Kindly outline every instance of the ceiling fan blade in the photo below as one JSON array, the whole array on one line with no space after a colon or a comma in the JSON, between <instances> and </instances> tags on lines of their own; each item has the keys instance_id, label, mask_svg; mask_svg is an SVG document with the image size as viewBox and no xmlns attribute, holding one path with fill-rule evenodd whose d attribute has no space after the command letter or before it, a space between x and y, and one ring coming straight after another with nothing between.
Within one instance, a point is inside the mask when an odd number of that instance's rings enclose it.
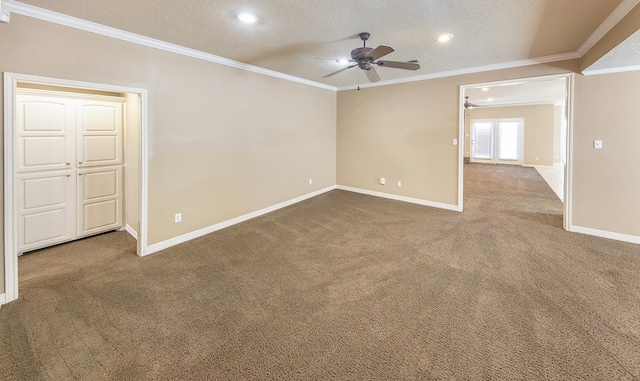
<instances>
[{"instance_id":1,"label":"ceiling fan blade","mask_svg":"<svg viewBox=\"0 0 640 381\"><path fill-rule=\"evenodd\" d=\"M374 83L380 81L380 78L377 72L374 67L371 67L370 70L365 70L366 75L370 82Z\"/></svg>"},{"instance_id":2,"label":"ceiling fan blade","mask_svg":"<svg viewBox=\"0 0 640 381\"><path fill-rule=\"evenodd\" d=\"M367 58L373 59L374 61L384 56L393 52L394 52L394 49L388 46L382 45L380 45L365 56Z\"/></svg>"},{"instance_id":3,"label":"ceiling fan blade","mask_svg":"<svg viewBox=\"0 0 640 381\"><path fill-rule=\"evenodd\" d=\"M408 70L415 70L413 71L420 69L420 65L417 63L408 62L388 61L379 61L375 63L379 66L393 68Z\"/></svg>"},{"instance_id":4,"label":"ceiling fan blade","mask_svg":"<svg viewBox=\"0 0 640 381\"><path fill-rule=\"evenodd\" d=\"M329 57L317 56L313 56L315 57L311 57L315 60L324 60L338 62L342 61L355 62L355 61L351 59L341 58Z\"/></svg>"},{"instance_id":5,"label":"ceiling fan blade","mask_svg":"<svg viewBox=\"0 0 640 381\"><path fill-rule=\"evenodd\" d=\"M343 68L337 71L331 73L324 76L323 77L323 78L327 78L340 73L354 67L359 66L357 65L350 65L350 66Z\"/></svg>"}]
</instances>

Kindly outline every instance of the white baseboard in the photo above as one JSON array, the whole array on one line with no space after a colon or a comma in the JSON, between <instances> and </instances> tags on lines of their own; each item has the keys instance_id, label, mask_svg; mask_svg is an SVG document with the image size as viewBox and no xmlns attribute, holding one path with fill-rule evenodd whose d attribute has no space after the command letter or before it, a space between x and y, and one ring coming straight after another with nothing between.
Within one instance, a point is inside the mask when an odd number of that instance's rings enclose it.
<instances>
[{"instance_id":1,"label":"white baseboard","mask_svg":"<svg viewBox=\"0 0 640 381\"><path fill-rule=\"evenodd\" d=\"M458 205L447 204L420 199L403 196L396 195L380 192L345 186L339 185L335 188L342 190L363 194L384 198L400 201L421 205L453 211L461 212L462 211Z\"/></svg>"},{"instance_id":2,"label":"white baseboard","mask_svg":"<svg viewBox=\"0 0 640 381\"><path fill-rule=\"evenodd\" d=\"M536 165L526 164L522 164L522 167L533 168L552 168L555 166L551 165Z\"/></svg>"},{"instance_id":3,"label":"white baseboard","mask_svg":"<svg viewBox=\"0 0 640 381\"><path fill-rule=\"evenodd\" d=\"M127 224L124 230L130 234L134 239L138 240L138 237L137 233L131 226Z\"/></svg>"},{"instance_id":4,"label":"white baseboard","mask_svg":"<svg viewBox=\"0 0 640 381\"><path fill-rule=\"evenodd\" d=\"M6 304L6 297L5 293L1 293L3 294L0 294L0 307L5 304Z\"/></svg>"},{"instance_id":5,"label":"white baseboard","mask_svg":"<svg viewBox=\"0 0 640 381\"><path fill-rule=\"evenodd\" d=\"M618 233L595 229L572 225L569 227L569 231L572 232L595 236L605 238L636 244L640 244L640 237L636 236Z\"/></svg>"},{"instance_id":6,"label":"white baseboard","mask_svg":"<svg viewBox=\"0 0 640 381\"><path fill-rule=\"evenodd\" d=\"M188 233L148 246L144 255L148 255L202 236L225 228L263 215L274 211L300 202L330 191L336 189L336 186L330 186L287 201L282 202L275 205L216 224Z\"/></svg>"}]
</instances>

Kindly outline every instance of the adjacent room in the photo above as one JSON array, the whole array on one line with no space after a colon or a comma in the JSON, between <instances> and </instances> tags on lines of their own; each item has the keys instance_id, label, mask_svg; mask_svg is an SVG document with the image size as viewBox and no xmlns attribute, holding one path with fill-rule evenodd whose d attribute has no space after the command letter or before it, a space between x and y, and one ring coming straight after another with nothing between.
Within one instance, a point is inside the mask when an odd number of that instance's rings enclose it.
<instances>
[{"instance_id":1,"label":"adjacent room","mask_svg":"<svg viewBox=\"0 0 640 381\"><path fill-rule=\"evenodd\" d=\"M640 140L640 116L635 112L640 75L640 0L573 0L377 1L266 2L227 0L178 3L161 0L82 2L71 0L0 0L0 57L3 140L3 259L0 263L0 378L4 380L263 379L603 380L640 379L640 163L635 158Z\"/></svg>"}]
</instances>

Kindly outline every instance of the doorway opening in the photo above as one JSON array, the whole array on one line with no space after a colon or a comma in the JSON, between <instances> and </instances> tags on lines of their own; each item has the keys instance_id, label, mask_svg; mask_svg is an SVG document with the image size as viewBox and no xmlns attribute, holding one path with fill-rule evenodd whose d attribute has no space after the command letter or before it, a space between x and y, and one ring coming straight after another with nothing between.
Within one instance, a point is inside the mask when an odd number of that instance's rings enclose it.
<instances>
[{"instance_id":1,"label":"doorway opening","mask_svg":"<svg viewBox=\"0 0 640 381\"><path fill-rule=\"evenodd\" d=\"M571 210L571 150L573 74L547 76L463 85L460 88L460 122L459 141L462 143L459 148L459 192L458 199L461 211L464 200L464 175L465 165L472 163L497 164L508 164L535 168L540 175L563 203L563 226L565 230L570 226Z\"/></svg>"},{"instance_id":2,"label":"doorway opening","mask_svg":"<svg viewBox=\"0 0 640 381\"><path fill-rule=\"evenodd\" d=\"M18 257L21 253L91 235L111 227L125 230L137 240L137 255L146 255L147 222L147 95L144 89L67 80L4 72L4 227L5 289L3 304L18 299ZM109 118L110 110L119 110L120 119L112 128L117 134L99 127L101 121ZM100 121L89 127L76 127L93 118ZM47 121L57 115L60 124L54 128ZM26 115L30 118L29 128L25 128ZM120 145L112 144L120 139Z\"/></svg>"}]
</instances>

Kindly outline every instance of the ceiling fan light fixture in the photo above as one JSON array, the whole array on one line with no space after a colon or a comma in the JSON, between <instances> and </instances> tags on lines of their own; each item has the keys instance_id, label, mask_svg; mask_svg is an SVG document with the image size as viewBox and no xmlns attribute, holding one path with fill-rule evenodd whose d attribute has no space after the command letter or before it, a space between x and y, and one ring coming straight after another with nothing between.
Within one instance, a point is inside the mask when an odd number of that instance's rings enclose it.
<instances>
[{"instance_id":1,"label":"ceiling fan light fixture","mask_svg":"<svg viewBox=\"0 0 640 381\"><path fill-rule=\"evenodd\" d=\"M438 42L441 43L446 43L448 42L454 37L453 34L444 33L439 35L434 39Z\"/></svg>"},{"instance_id":2,"label":"ceiling fan light fixture","mask_svg":"<svg viewBox=\"0 0 640 381\"><path fill-rule=\"evenodd\" d=\"M348 59L343 59L345 58L336 60L337 63L342 65L347 64L350 62Z\"/></svg>"},{"instance_id":3,"label":"ceiling fan light fixture","mask_svg":"<svg viewBox=\"0 0 640 381\"><path fill-rule=\"evenodd\" d=\"M244 23L248 24L252 24L258 21L258 17L250 13L243 12L236 15L237 18Z\"/></svg>"},{"instance_id":4,"label":"ceiling fan light fixture","mask_svg":"<svg viewBox=\"0 0 640 381\"><path fill-rule=\"evenodd\" d=\"M488 87L483 87L481 90L481 91L486 92L490 90L490 88Z\"/></svg>"}]
</instances>

